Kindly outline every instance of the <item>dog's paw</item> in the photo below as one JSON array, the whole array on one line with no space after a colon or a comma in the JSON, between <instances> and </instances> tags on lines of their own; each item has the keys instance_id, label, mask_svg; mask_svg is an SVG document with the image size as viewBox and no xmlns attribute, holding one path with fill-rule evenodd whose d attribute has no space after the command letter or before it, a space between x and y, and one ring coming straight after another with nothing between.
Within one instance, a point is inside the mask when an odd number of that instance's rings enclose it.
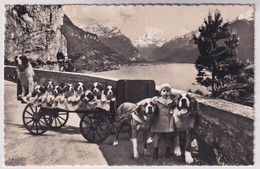
<instances>
[{"instance_id":1,"label":"dog's paw","mask_svg":"<svg viewBox=\"0 0 260 169\"><path fill-rule=\"evenodd\" d=\"M134 152L134 157L135 159L139 159L139 157L140 157L138 152Z\"/></svg>"},{"instance_id":2,"label":"dog's paw","mask_svg":"<svg viewBox=\"0 0 260 169\"><path fill-rule=\"evenodd\" d=\"M190 152L189 151L185 151L185 159L186 163L190 164L194 162L194 159L192 157Z\"/></svg>"},{"instance_id":3,"label":"dog's paw","mask_svg":"<svg viewBox=\"0 0 260 169\"><path fill-rule=\"evenodd\" d=\"M111 101L114 102L117 100L114 98L112 98Z\"/></svg>"},{"instance_id":4,"label":"dog's paw","mask_svg":"<svg viewBox=\"0 0 260 169\"><path fill-rule=\"evenodd\" d=\"M147 144L151 144L153 142L153 138L151 137L149 137L147 141Z\"/></svg>"},{"instance_id":5,"label":"dog's paw","mask_svg":"<svg viewBox=\"0 0 260 169\"><path fill-rule=\"evenodd\" d=\"M151 156L150 152L145 148L143 148L144 155L147 156Z\"/></svg>"},{"instance_id":6,"label":"dog's paw","mask_svg":"<svg viewBox=\"0 0 260 169\"><path fill-rule=\"evenodd\" d=\"M181 156L181 152L180 147L176 147L174 151L175 156Z\"/></svg>"},{"instance_id":7,"label":"dog's paw","mask_svg":"<svg viewBox=\"0 0 260 169\"><path fill-rule=\"evenodd\" d=\"M118 146L119 142L118 141L114 141L113 144L113 146Z\"/></svg>"}]
</instances>

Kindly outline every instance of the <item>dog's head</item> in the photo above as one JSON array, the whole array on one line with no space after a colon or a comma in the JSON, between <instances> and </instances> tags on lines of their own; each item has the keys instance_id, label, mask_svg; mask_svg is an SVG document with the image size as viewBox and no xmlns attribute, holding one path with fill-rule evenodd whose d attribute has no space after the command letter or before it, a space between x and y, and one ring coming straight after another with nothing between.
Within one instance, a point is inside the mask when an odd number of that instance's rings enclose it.
<instances>
[{"instance_id":1,"label":"dog's head","mask_svg":"<svg viewBox=\"0 0 260 169\"><path fill-rule=\"evenodd\" d=\"M66 84L63 89L64 96L67 98L73 95L74 93L74 89L72 84Z\"/></svg>"},{"instance_id":2,"label":"dog's head","mask_svg":"<svg viewBox=\"0 0 260 169\"><path fill-rule=\"evenodd\" d=\"M19 56L15 56L15 65L17 66L18 70L22 71L28 67L29 65L29 61L27 57L23 55L17 55Z\"/></svg>"},{"instance_id":3,"label":"dog's head","mask_svg":"<svg viewBox=\"0 0 260 169\"><path fill-rule=\"evenodd\" d=\"M112 99L115 95L115 89L110 85L108 85L104 90L104 94L108 100Z\"/></svg>"},{"instance_id":4,"label":"dog's head","mask_svg":"<svg viewBox=\"0 0 260 169\"><path fill-rule=\"evenodd\" d=\"M53 91L54 87L54 83L52 81L48 81L46 85L45 84L45 89L48 91Z\"/></svg>"},{"instance_id":5,"label":"dog's head","mask_svg":"<svg viewBox=\"0 0 260 169\"><path fill-rule=\"evenodd\" d=\"M74 90L77 91L82 91L82 92L86 90L86 89L85 85L81 82L79 82L74 86Z\"/></svg>"},{"instance_id":6,"label":"dog's head","mask_svg":"<svg viewBox=\"0 0 260 169\"><path fill-rule=\"evenodd\" d=\"M44 91L46 91L44 87L40 85L35 85L34 88L34 90L32 94L32 97L35 97L36 95L40 95L44 93L46 92Z\"/></svg>"},{"instance_id":7,"label":"dog's head","mask_svg":"<svg viewBox=\"0 0 260 169\"><path fill-rule=\"evenodd\" d=\"M29 61L27 57L23 55L17 55L19 56L15 56L15 63L18 67L18 65L21 66L23 65L24 66L28 65Z\"/></svg>"},{"instance_id":8,"label":"dog's head","mask_svg":"<svg viewBox=\"0 0 260 169\"><path fill-rule=\"evenodd\" d=\"M142 119L147 121L152 119L153 117L157 112L157 105L150 100L152 99L146 99L142 100L140 103L139 101L139 105L137 109L137 112Z\"/></svg>"},{"instance_id":9,"label":"dog's head","mask_svg":"<svg viewBox=\"0 0 260 169\"><path fill-rule=\"evenodd\" d=\"M73 92L74 90L73 85L71 84L66 84L63 89L64 94L66 92Z\"/></svg>"},{"instance_id":10,"label":"dog's head","mask_svg":"<svg viewBox=\"0 0 260 169\"><path fill-rule=\"evenodd\" d=\"M63 93L62 87L61 87L57 85L53 88L55 89L52 91L54 93L52 94L56 96Z\"/></svg>"},{"instance_id":11,"label":"dog's head","mask_svg":"<svg viewBox=\"0 0 260 169\"><path fill-rule=\"evenodd\" d=\"M104 90L104 86L100 83L99 82L95 82L95 84L94 82L91 90L94 94L99 93L100 93Z\"/></svg>"},{"instance_id":12,"label":"dog's head","mask_svg":"<svg viewBox=\"0 0 260 169\"><path fill-rule=\"evenodd\" d=\"M90 90L86 90L83 95L82 94L80 99L83 101L88 102L89 102L93 100L94 100L95 97L92 91Z\"/></svg>"},{"instance_id":13,"label":"dog's head","mask_svg":"<svg viewBox=\"0 0 260 169\"><path fill-rule=\"evenodd\" d=\"M181 93L183 94L179 94L174 100L173 103L173 107L178 109L179 113L179 115L186 115L191 113L197 110L197 101L188 94L186 93Z\"/></svg>"}]
</instances>

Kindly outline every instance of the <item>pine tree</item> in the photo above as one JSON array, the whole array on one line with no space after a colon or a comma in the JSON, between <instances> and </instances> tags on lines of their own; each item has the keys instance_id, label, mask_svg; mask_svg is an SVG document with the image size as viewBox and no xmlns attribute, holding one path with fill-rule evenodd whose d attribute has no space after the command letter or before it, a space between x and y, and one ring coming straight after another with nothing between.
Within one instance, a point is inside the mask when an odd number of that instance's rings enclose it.
<instances>
[{"instance_id":1,"label":"pine tree","mask_svg":"<svg viewBox=\"0 0 260 169\"><path fill-rule=\"evenodd\" d=\"M245 65L235 58L238 52L236 48L239 44L239 38L236 36L237 32L228 28L228 23L223 23L223 19L219 10L215 10L214 15L210 12L204 20L204 24L198 29L200 35L194 35L193 39L199 50L199 55L195 63L195 66L198 71L197 77L196 79L198 84L205 86L211 92L213 97L217 97L226 90L230 90L230 86L236 83L233 77L238 74Z\"/></svg>"}]
</instances>

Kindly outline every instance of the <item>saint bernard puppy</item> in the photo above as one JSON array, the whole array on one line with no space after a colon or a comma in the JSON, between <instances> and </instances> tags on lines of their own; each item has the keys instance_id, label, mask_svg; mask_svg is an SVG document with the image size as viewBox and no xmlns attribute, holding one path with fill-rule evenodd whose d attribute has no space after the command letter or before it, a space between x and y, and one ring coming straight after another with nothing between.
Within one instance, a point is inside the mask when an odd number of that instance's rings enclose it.
<instances>
[{"instance_id":1,"label":"saint bernard puppy","mask_svg":"<svg viewBox=\"0 0 260 169\"><path fill-rule=\"evenodd\" d=\"M92 91L91 90L87 90L84 92L85 93L81 95L80 100L84 102L89 102L94 100L95 98L95 97Z\"/></svg>"},{"instance_id":2,"label":"saint bernard puppy","mask_svg":"<svg viewBox=\"0 0 260 169\"><path fill-rule=\"evenodd\" d=\"M116 115L116 121L115 125L116 131L116 136L113 145L116 146L118 145L118 139L121 128L125 125L130 126L131 134L130 134L132 139L134 158L137 159L139 158L138 148L137 141L137 132L140 130L144 131L143 132L143 145L144 155L148 155L149 154L147 150L147 142L148 134L152 120L154 116L154 115L157 111L157 106L150 100L152 99L145 99L143 100L137 104L127 102L122 104L117 108Z\"/></svg>"},{"instance_id":3,"label":"saint bernard puppy","mask_svg":"<svg viewBox=\"0 0 260 169\"><path fill-rule=\"evenodd\" d=\"M78 82L74 87L74 94L72 98L72 102L76 102L80 101L81 96L83 95L86 89L85 85L81 82Z\"/></svg>"},{"instance_id":4,"label":"saint bernard puppy","mask_svg":"<svg viewBox=\"0 0 260 169\"><path fill-rule=\"evenodd\" d=\"M54 103L56 107L57 105L61 100L63 95L63 90L61 86L57 85L54 87L53 94L55 96Z\"/></svg>"},{"instance_id":5,"label":"saint bernard puppy","mask_svg":"<svg viewBox=\"0 0 260 169\"><path fill-rule=\"evenodd\" d=\"M45 87L45 91L46 90L44 95L42 99L42 102L46 102L50 107L53 102L55 98L54 93L53 95L54 86L55 86L53 82L52 81L48 81Z\"/></svg>"},{"instance_id":6,"label":"saint bernard puppy","mask_svg":"<svg viewBox=\"0 0 260 169\"><path fill-rule=\"evenodd\" d=\"M105 88L104 85L100 84L102 83L96 82L94 83L93 84L93 85L91 89L91 90L94 94L94 95L97 97L95 98L100 100L101 99L103 94L105 94L103 92Z\"/></svg>"},{"instance_id":7,"label":"saint bernard puppy","mask_svg":"<svg viewBox=\"0 0 260 169\"><path fill-rule=\"evenodd\" d=\"M45 91L45 88L41 85L38 84L34 86L34 90L32 94L32 97L30 97L34 100L32 102L36 101L41 102L42 101L42 97L45 93L46 89Z\"/></svg>"},{"instance_id":8,"label":"saint bernard puppy","mask_svg":"<svg viewBox=\"0 0 260 169\"><path fill-rule=\"evenodd\" d=\"M190 164L194 162L194 160L190 152L191 144L192 134L195 124L198 115L197 102L196 100L186 93L182 93L175 98L173 102L173 115L175 122L176 131L174 141L174 154L177 156L181 156L181 152L179 140L179 132L184 132L186 133L185 154L185 159L186 163Z\"/></svg>"},{"instance_id":9,"label":"saint bernard puppy","mask_svg":"<svg viewBox=\"0 0 260 169\"><path fill-rule=\"evenodd\" d=\"M18 79L20 80L21 84L22 91L20 95L18 96L21 97L26 96L27 101L31 96L34 89L33 89L35 85L34 80L35 73L34 72L32 66L29 61L27 57L23 55L18 55L20 56L15 56L15 65L17 66L17 70L16 68ZM26 87L28 87L28 94L26 95Z\"/></svg>"},{"instance_id":10,"label":"saint bernard puppy","mask_svg":"<svg viewBox=\"0 0 260 169\"><path fill-rule=\"evenodd\" d=\"M105 98L105 100L109 100L113 101L117 100L115 98L115 89L110 85L109 85L104 89L104 93L103 91Z\"/></svg>"},{"instance_id":11,"label":"saint bernard puppy","mask_svg":"<svg viewBox=\"0 0 260 169\"><path fill-rule=\"evenodd\" d=\"M71 84L67 84L63 89L63 97L64 95L63 99L62 98L61 103L65 100L62 100L65 99L65 97L68 101L69 102L73 102L74 90L73 85Z\"/></svg>"}]
</instances>

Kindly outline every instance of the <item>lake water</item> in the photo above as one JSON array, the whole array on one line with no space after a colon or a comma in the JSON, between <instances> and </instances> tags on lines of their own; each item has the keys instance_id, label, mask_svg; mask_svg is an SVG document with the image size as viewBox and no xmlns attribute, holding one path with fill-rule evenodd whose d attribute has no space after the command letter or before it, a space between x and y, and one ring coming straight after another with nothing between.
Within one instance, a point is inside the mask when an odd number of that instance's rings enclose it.
<instances>
[{"instance_id":1,"label":"lake water","mask_svg":"<svg viewBox=\"0 0 260 169\"><path fill-rule=\"evenodd\" d=\"M111 77L119 79L145 79L154 80L157 85L159 85L163 83L169 83L172 87L177 89L186 91L190 88L193 92L194 91L198 89L201 90L204 94L208 92L207 91L206 88L198 85L194 85L191 83L196 83L196 77L197 71L194 64L170 63L172 64L145 65L129 66L120 67L120 69L119 70L115 70L102 72L86 72L89 74L101 75L104 76Z\"/></svg>"}]
</instances>

